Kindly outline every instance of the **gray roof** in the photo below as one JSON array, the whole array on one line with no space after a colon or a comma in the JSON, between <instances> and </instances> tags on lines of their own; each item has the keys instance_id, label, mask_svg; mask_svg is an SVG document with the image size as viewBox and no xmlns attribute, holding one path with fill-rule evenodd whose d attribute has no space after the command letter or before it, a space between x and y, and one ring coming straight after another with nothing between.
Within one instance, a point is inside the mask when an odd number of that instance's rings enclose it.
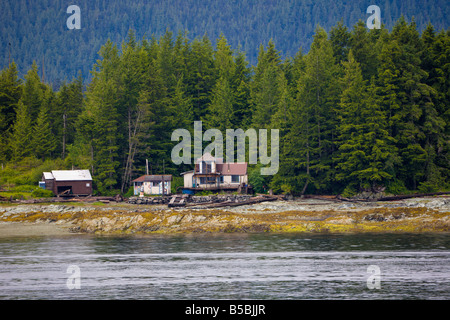
<instances>
[{"instance_id":1,"label":"gray roof","mask_svg":"<svg viewBox=\"0 0 450 320\"><path fill-rule=\"evenodd\" d=\"M51 172L43 172L44 179L47 180L53 180L54 178Z\"/></svg>"},{"instance_id":2,"label":"gray roof","mask_svg":"<svg viewBox=\"0 0 450 320\"><path fill-rule=\"evenodd\" d=\"M172 175L144 175L132 181L133 182L143 182L158 181L162 181L164 177L164 181L172 181Z\"/></svg>"},{"instance_id":3,"label":"gray roof","mask_svg":"<svg viewBox=\"0 0 450 320\"><path fill-rule=\"evenodd\" d=\"M89 170L54 170L50 173L51 172L44 172L43 174L45 179L53 179L53 178L57 181L92 181L92 178Z\"/></svg>"}]
</instances>

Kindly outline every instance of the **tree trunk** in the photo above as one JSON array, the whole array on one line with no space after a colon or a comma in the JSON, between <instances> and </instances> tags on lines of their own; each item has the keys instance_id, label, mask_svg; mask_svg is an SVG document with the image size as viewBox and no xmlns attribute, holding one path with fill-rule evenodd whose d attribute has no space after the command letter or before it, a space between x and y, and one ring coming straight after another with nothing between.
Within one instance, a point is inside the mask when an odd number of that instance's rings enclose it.
<instances>
[{"instance_id":1,"label":"tree trunk","mask_svg":"<svg viewBox=\"0 0 450 320\"><path fill-rule=\"evenodd\" d=\"M67 117L66 112L64 112L63 117L63 133L62 150L62 158L64 161L65 157L66 139L66 121Z\"/></svg>"}]
</instances>

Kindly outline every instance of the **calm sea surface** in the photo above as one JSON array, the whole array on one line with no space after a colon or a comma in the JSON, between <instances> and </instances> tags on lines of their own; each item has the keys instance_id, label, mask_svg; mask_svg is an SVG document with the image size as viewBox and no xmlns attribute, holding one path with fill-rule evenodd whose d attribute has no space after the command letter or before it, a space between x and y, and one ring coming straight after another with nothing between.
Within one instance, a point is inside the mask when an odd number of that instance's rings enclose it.
<instances>
[{"instance_id":1,"label":"calm sea surface","mask_svg":"<svg viewBox=\"0 0 450 320\"><path fill-rule=\"evenodd\" d=\"M450 299L450 234L389 234L341 235L221 234L217 235L135 236L83 236L16 238L0 238L0 299Z\"/></svg>"}]
</instances>

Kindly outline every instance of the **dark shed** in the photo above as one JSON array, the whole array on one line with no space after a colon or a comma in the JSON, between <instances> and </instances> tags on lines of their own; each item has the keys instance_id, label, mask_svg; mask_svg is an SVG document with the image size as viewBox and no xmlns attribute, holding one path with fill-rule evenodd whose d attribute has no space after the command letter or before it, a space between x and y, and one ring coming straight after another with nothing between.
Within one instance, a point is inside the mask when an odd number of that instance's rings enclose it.
<instances>
[{"instance_id":1,"label":"dark shed","mask_svg":"<svg viewBox=\"0 0 450 320\"><path fill-rule=\"evenodd\" d=\"M52 190L55 195L68 195L66 196L76 195L83 196L92 195L92 178L89 170L54 170L51 172L44 172L42 180L45 182L45 189Z\"/></svg>"}]
</instances>

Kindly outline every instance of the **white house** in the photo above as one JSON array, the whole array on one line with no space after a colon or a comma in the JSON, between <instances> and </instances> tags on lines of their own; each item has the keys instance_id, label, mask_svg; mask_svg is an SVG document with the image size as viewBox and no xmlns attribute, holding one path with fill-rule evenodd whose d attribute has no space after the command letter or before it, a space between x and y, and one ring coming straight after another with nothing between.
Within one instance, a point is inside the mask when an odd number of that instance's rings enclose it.
<instances>
[{"instance_id":1,"label":"white house","mask_svg":"<svg viewBox=\"0 0 450 320\"><path fill-rule=\"evenodd\" d=\"M142 193L146 195L169 195L171 192L171 187L172 175L144 175L132 181L134 189L134 195L140 195L142 191Z\"/></svg>"}]
</instances>

